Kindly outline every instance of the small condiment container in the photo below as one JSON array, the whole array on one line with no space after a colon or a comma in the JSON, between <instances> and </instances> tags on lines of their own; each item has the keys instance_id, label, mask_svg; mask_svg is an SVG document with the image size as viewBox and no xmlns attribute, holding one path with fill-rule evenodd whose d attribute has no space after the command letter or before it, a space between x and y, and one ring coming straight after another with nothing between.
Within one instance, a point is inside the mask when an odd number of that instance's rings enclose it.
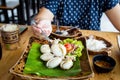
<instances>
[{"instance_id":1,"label":"small condiment container","mask_svg":"<svg viewBox=\"0 0 120 80\"><path fill-rule=\"evenodd\" d=\"M116 64L115 60L111 57L106 55L100 54L96 55L93 57L93 63L95 70L99 73L104 73L109 72L113 70Z\"/></svg>"},{"instance_id":2,"label":"small condiment container","mask_svg":"<svg viewBox=\"0 0 120 80\"><path fill-rule=\"evenodd\" d=\"M3 44L5 49L10 50L14 50L20 48L19 40L20 40L19 32L19 28L18 25L14 24L5 24L7 25L3 25L1 29L1 35Z\"/></svg>"}]
</instances>

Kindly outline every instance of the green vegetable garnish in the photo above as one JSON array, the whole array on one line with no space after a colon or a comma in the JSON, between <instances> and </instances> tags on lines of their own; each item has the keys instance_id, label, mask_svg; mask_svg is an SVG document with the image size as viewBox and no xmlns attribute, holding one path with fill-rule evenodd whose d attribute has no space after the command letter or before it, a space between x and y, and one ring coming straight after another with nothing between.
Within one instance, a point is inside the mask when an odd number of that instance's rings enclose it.
<instances>
[{"instance_id":1,"label":"green vegetable garnish","mask_svg":"<svg viewBox=\"0 0 120 80\"><path fill-rule=\"evenodd\" d=\"M82 41L78 40L80 41L73 39L68 38L66 39L62 41L61 40L61 44L66 44L67 43L74 44L77 48L75 50L73 55L75 56L78 57L82 56L82 51L84 47L82 43ZM68 55L72 55L73 54L68 53Z\"/></svg>"}]
</instances>

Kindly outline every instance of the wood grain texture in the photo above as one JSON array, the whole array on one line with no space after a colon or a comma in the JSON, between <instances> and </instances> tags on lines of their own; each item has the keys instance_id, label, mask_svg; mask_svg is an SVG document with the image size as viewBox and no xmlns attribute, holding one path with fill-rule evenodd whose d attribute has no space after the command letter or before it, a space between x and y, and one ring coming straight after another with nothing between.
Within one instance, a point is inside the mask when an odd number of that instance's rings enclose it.
<instances>
[{"instance_id":1,"label":"wood grain texture","mask_svg":"<svg viewBox=\"0 0 120 80\"><path fill-rule=\"evenodd\" d=\"M113 46L111 55L110 56L114 58L116 61L116 65L114 69L111 72L107 73L101 73L101 74L96 72L94 69L92 62L93 55L89 55L90 63L93 69L94 73L94 77L90 78L90 80L119 80L120 78L120 51L118 47L117 38L116 38L119 33L111 32L105 32L97 31L85 30L81 30L81 31L83 35L83 36L94 35L102 37L111 42ZM32 36L33 36L33 34L30 26L28 29L28 30L21 35L20 36L20 46L22 46L18 49L13 51L6 50L5 51L4 46L2 43L2 48L3 52L2 59L0 61L0 80L21 80L20 78L16 77L15 77L9 73L9 69L15 64L20 57L24 50L27 46L29 38ZM1 23L0 26L2 25ZM1 41L1 37L0 39Z\"/></svg>"}]
</instances>

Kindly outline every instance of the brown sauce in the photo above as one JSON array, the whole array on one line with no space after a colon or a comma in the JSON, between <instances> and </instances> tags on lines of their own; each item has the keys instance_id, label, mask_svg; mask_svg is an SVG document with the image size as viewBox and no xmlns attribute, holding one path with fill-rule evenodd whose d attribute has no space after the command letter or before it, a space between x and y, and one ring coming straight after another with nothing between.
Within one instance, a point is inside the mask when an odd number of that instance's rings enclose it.
<instances>
[{"instance_id":1,"label":"brown sauce","mask_svg":"<svg viewBox=\"0 0 120 80\"><path fill-rule=\"evenodd\" d=\"M110 63L103 61L96 61L95 64L100 67L106 68L110 68L111 67Z\"/></svg>"}]
</instances>

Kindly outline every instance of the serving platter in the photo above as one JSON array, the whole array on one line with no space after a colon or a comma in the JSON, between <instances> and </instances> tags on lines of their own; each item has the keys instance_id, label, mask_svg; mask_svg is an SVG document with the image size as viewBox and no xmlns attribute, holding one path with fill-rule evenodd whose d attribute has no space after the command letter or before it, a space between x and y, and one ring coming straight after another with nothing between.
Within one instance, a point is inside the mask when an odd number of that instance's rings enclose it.
<instances>
[{"instance_id":1,"label":"serving platter","mask_svg":"<svg viewBox=\"0 0 120 80\"><path fill-rule=\"evenodd\" d=\"M93 77L94 74L89 62L89 58L88 53L86 46L86 44L85 37L80 37L76 39L81 40L84 46L84 48L82 52L83 53L81 57L80 58L80 63L81 71L78 75L74 76L64 77L56 77L42 76L38 76L34 74L24 74L23 71L25 67L26 61L31 47L33 42L38 42L36 43L43 44L48 43L46 40L42 39L41 40L35 37L31 37L29 40L29 42L27 46L27 47L23 53L20 58L14 66L12 66L11 70L10 68L10 73L23 79L27 79L25 80L32 79L39 79L37 80L42 79L87 79Z\"/></svg>"}]
</instances>

